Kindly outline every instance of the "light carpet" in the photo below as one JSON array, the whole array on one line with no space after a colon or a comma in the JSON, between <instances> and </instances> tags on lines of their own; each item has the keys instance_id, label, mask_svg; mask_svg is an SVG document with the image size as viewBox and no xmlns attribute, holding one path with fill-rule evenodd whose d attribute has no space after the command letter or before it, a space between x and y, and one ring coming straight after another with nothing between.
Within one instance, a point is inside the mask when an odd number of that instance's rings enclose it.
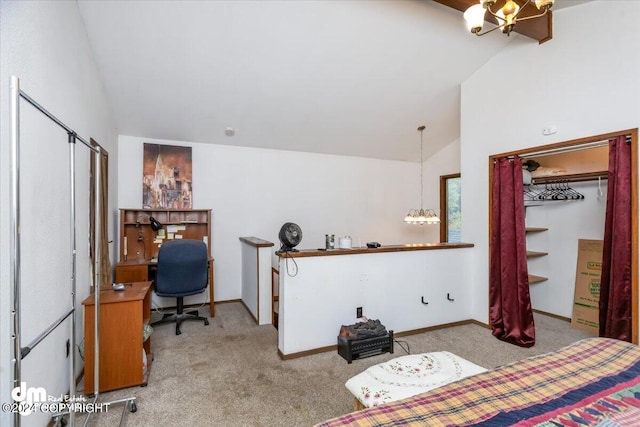
<instances>
[{"instance_id":1,"label":"light carpet","mask_svg":"<svg viewBox=\"0 0 640 427\"><path fill-rule=\"evenodd\" d=\"M395 354L381 355L355 361L349 365L335 351L284 361L277 355L277 330L271 325L258 326L241 303L226 303L216 305L216 315L207 327L201 322L189 321L182 324L182 335L176 336L174 324L157 325L151 338L154 356L148 386L131 388L100 394L99 401L105 402L132 396L136 397L137 413L124 412L123 426L185 425L199 426L308 426L353 410L353 397L344 385L347 380L372 365L406 354L396 343ZM436 351L448 351L483 367L491 368L522 358L550 351L591 335L571 328L565 321L535 313L537 344L528 350L496 340L487 328L472 324L464 325L398 338L408 344L412 354ZM121 419L123 404L111 406L107 413L92 415L88 426L117 426ZM82 415L75 418L78 425L82 425ZM200 309L201 314L209 314L206 306ZM336 325L337 336L340 325Z\"/></svg>"}]
</instances>

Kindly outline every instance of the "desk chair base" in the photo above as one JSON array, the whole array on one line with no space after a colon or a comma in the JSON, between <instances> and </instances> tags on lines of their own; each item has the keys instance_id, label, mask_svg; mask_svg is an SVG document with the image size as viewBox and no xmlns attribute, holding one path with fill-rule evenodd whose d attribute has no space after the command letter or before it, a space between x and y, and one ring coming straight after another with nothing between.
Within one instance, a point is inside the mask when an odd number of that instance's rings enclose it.
<instances>
[{"instance_id":1,"label":"desk chair base","mask_svg":"<svg viewBox=\"0 0 640 427\"><path fill-rule=\"evenodd\" d=\"M180 326L184 320L195 320L204 321L204 325L209 325L209 319L201 316L199 316L198 310L194 310L184 313L183 312L183 297L177 297L177 308L176 313L168 313L163 315L163 318L155 322L151 323L151 327L159 324L175 322L176 324L176 330L175 334L180 335L181 333Z\"/></svg>"}]
</instances>

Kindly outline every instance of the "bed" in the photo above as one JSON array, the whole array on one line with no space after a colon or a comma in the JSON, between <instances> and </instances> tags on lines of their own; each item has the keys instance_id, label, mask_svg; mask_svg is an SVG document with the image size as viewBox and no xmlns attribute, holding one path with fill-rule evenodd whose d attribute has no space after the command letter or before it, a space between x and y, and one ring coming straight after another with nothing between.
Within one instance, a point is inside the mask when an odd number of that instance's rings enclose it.
<instances>
[{"instance_id":1,"label":"bed","mask_svg":"<svg viewBox=\"0 0 640 427\"><path fill-rule=\"evenodd\" d=\"M615 427L640 426L640 347L621 341L603 338L589 338L552 352L522 360L487 371L409 398L344 415L316 425L320 427L353 426L490 426L519 426L580 427L584 426Z\"/></svg>"}]
</instances>

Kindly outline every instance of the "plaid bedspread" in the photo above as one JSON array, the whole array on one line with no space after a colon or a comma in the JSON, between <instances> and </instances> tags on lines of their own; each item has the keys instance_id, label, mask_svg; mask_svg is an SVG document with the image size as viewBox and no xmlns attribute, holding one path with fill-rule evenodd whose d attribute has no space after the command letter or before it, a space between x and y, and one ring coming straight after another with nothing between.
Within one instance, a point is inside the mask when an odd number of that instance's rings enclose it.
<instances>
[{"instance_id":1,"label":"plaid bedspread","mask_svg":"<svg viewBox=\"0 0 640 427\"><path fill-rule=\"evenodd\" d=\"M352 413L318 424L319 427L347 426L481 426L485 427L512 426L579 427L583 426L620 427L640 426L640 347L625 342L602 338L590 338L578 342L554 352L525 359L449 384L426 393L392 403Z\"/></svg>"}]
</instances>

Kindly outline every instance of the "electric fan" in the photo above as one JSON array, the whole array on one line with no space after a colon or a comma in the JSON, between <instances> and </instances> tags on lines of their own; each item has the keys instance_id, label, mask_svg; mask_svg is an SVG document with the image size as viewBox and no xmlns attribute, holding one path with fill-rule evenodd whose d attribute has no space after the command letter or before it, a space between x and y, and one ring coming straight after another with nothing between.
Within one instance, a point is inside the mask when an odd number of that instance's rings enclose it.
<instances>
[{"instance_id":1,"label":"electric fan","mask_svg":"<svg viewBox=\"0 0 640 427\"><path fill-rule=\"evenodd\" d=\"M282 245L280 249L281 252L298 251L293 248L300 243L302 239L302 232L300 227L296 223L286 222L281 228L279 232L279 239Z\"/></svg>"}]
</instances>

